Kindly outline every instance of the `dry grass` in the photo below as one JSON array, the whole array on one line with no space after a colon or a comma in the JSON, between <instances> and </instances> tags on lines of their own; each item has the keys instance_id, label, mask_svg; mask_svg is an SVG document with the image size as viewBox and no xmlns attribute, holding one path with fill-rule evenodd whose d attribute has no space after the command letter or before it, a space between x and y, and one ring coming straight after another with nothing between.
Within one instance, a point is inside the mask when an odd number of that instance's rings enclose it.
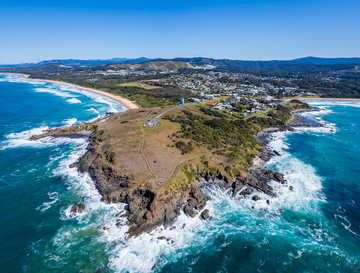
<instances>
[{"instance_id":1,"label":"dry grass","mask_svg":"<svg viewBox=\"0 0 360 273\"><path fill-rule=\"evenodd\" d=\"M177 138L175 137L171 138L171 135L180 131L180 126L178 123L174 123L167 120L161 120L161 125L157 127L147 128L145 129L146 135L146 139L144 147L144 152L153 170L159 177L159 181L162 182L166 180L170 175L174 167L182 161L186 160L197 155L205 153L209 151L204 147L196 148L191 152L185 155L181 154L181 151L173 145L180 140L187 142L190 140Z\"/></svg>"},{"instance_id":2,"label":"dry grass","mask_svg":"<svg viewBox=\"0 0 360 273\"><path fill-rule=\"evenodd\" d=\"M160 126L154 127L144 127L145 137L144 152L154 173L158 175L160 182L164 182L171 174L175 166L181 162L190 159L177 167L174 174L164 187L156 184L154 175L150 171L140 151L143 135L141 127L145 121L154 117L172 107L170 106L147 109L141 109L131 110L117 114L109 120L99 124L98 133L103 131L99 145L98 150L103 156L104 162L108 151L115 153L114 163L107 163L116 170L133 178L135 184L133 188L140 186L150 189L160 194L165 189L180 193L187 187L191 187L195 177L189 180L189 174L209 171L210 167L214 167L223 173L225 172L224 168L230 164L237 172L241 171L239 164L229 162L225 156L212 154L204 155L203 154L210 152L205 144L199 147L195 146L193 151L185 155L181 154L181 151L174 145L177 141L181 140L188 143L190 139L185 139L172 137L173 133L177 134L181 129L180 124L159 118ZM186 118L183 113L183 109L175 109L167 114ZM186 175L185 167L188 171ZM209 163L204 164L205 160Z\"/></svg>"},{"instance_id":3,"label":"dry grass","mask_svg":"<svg viewBox=\"0 0 360 273\"><path fill-rule=\"evenodd\" d=\"M153 86L148 84L137 82L131 82L127 83L119 84L121 86L131 86L138 87L144 89L158 89L162 87L157 86Z\"/></svg>"},{"instance_id":4,"label":"dry grass","mask_svg":"<svg viewBox=\"0 0 360 273\"><path fill-rule=\"evenodd\" d=\"M170 107L155 107L157 108L129 110L125 112L117 114L109 120L105 122L99 123L98 131L104 131L102 137L103 141L101 141L98 148L101 153L104 154L103 158L105 158L105 152L110 151L115 153L115 163L111 164L120 172L125 174L134 178L135 183L139 185L149 183L153 186L156 187L154 176L150 172L140 152L140 148L142 141L142 133L140 128L143 123L150 118L154 117Z\"/></svg>"},{"instance_id":5,"label":"dry grass","mask_svg":"<svg viewBox=\"0 0 360 273\"><path fill-rule=\"evenodd\" d=\"M102 154L105 162L106 152L115 152L114 163L107 163L120 172L133 177L136 186L144 186L156 191L160 191L163 187L156 185L155 181L155 177L151 174L145 161L141 154L140 149L143 135L141 129L141 125L147 120L156 116L167 109L172 108L168 106L148 109L141 109L131 110L117 114L109 120L105 122L99 123L98 131L104 131L101 137L102 141L99 144L98 151ZM175 143L180 140L187 142L190 140L172 137L172 134L180 131L180 124L159 118L161 125L156 127L144 127L145 135L144 152L154 173L159 176L159 181L162 182L169 178L175 166L183 161L202 154L209 152L206 146L195 147L193 151L184 156L179 149L175 147ZM178 166L170 182L179 185L184 183L177 183L186 179L182 170L183 166L187 164L201 164L200 156ZM183 116L182 109L176 109L168 113L171 115ZM219 162L225 158L222 158Z\"/></svg>"}]
</instances>

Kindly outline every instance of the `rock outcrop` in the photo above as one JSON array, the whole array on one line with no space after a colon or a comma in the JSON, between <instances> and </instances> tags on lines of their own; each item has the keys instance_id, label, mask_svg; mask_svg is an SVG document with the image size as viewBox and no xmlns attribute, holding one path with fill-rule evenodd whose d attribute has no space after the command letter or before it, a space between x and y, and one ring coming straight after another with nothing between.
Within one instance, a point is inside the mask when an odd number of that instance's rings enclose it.
<instances>
[{"instance_id":1,"label":"rock outcrop","mask_svg":"<svg viewBox=\"0 0 360 273\"><path fill-rule=\"evenodd\" d=\"M260 197L258 195L254 195L256 196L253 196L253 200L256 201L260 200Z\"/></svg>"},{"instance_id":2,"label":"rock outcrop","mask_svg":"<svg viewBox=\"0 0 360 273\"><path fill-rule=\"evenodd\" d=\"M279 182L283 184L284 182L284 175L278 172L275 172L274 174L274 178Z\"/></svg>"},{"instance_id":3,"label":"rock outcrop","mask_svg":"<svg viewBox=\"0 0 360 273\"><path fill-rule=\"evenodd\" d=\"M79 171L83 173L88 172L95 182L95 185L106 202L111 203L123 202L128 204L125 215L128 219L130 228L128 232L129 236L135 236L139 235L143 232L149 232L158 226L163 224L167 226L171 225L182 210L187 215L193 217L201 210L205 207L206 203L210 198L196 187L184 191L180 193L174 193L171 197L165 198L166 196L157 196L155 192L134 186L134 179L104 163L102 159L102 155L97 153L96 148L99 140L96 136L92 135L90 139L87 152L75 163L70 167L77 167Z\"/></svg>"},{"instance_id":4,"label":"rock outcrop","mask_svg":"<svg viewBox=\"0 0 360 273\"><path fill-rule=\"evenodd\" d=\"M77 213L84 213L82 212L86 209L86 205L81 203L75 203L77 204L73 205L70 211L70 217L74 216Z\"/></svg>"},{"instance_id":5,"label":"rock outcrop","mask_svg":"<svg viewBox=\"0 0 360 273\"><path fill-rule=\"evenodd\" d=\"M251 188L247 188L241 192L240 195L244 195L242 196L249 195L250 195L255 191Z\"/></svg>"},{"instance_id":6,"label":"rock outcrop","mask_svg":"<svg viewBox=\"0 0 360 273\"><path fill-rule=\"evenodd\" d=\"M210 210L206 209L201 213L201 219L206 220L210 217L209 215L209 211Z\"/></svg>"}]
</instances>

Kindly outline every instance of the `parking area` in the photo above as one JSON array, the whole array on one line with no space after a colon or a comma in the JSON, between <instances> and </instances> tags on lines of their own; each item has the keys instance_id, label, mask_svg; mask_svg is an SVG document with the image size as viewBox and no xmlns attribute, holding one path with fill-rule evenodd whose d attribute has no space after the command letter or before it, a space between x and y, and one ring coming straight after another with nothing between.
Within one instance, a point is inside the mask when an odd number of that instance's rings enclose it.
<instances>
[{"instance_id":1,"label":"parking area","mask_svg":"<svg viewBox=\"0 0 360 273\"><path fill-rule=\"evenodd\" d=\"M144 123L144 127L151 127L158 126L160 125L160 121L159 123L156 119L153 119L149 120Z\"/></svg>"}]
</instances>

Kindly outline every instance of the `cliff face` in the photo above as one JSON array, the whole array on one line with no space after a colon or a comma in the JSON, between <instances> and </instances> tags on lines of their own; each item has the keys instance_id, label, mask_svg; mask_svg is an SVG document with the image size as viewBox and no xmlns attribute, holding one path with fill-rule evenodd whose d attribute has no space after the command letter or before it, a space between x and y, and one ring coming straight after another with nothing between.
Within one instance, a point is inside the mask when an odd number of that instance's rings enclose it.
<instances>
[{"instance_id":1,"label":"cliff face","mask_svg":"<svg viewBox=\"0 0 360 273\"><path fill-rule=\"evenodd\" d=\"M172 181L164 185L160 185L155 180L139 150L145 138L139 131L139 123L167 109L157 108L130 111L113 115L105 122L93 124L87 124L61 129L50 130L39 136L33 136L32 141L44 137L75 137L87 135L91 131L87 152L75 163L70 167L77 167L80 173L89 173L104 200L109 203L123 202L128 204L126 213L122 215L128 218L130 236L135 236L144 232L148 232L160 225L170 226L182 211L191 218L204 213L202 219L211 218L203 210L207 201L211 199L200 190L203 185L216 184L234 196L238 194L245 196L253 194L254 189L261 191L270 196L276 196L269 182L274 180L286 185L281 175L268 173L259 167L253 168L246 174L249 163L250 156L257 155L264 161L268 161L270 157L280 155L275 151L271 151L264 147L249 145L244 151L243 157L239 157L240 163L228 159L227 153L234 151L234 147L211 153L204 153L205 149L200 145L191 145L192 149L200 148L191 155L181 155L179 149L174 147L174 143L183 136L177 135L182 126L166 119L162 120L163 125L148 131L146 135L148 146L152 148L146 151L149 161L157 174L165 180L174 166L180 166L172 171ZM283 126L275 130L292 130L291 126ZM258 140L265 138L270 130L258 136ZM212 124L201 123L204 130ZM232 139L227 137L223 142L230 143ZM254 201L260 200L259 196L253 196ZM225 125L235 129L225 120ZM184 116L179 110L173 110ZM233 141L239 141L235 135ZM213 133L211 127L208 132ZM251 129L259 127L254 125ZM246 184L248 188L243 189ZM198 181L194 182L195 177ZM174 135L178 137L173 139Z\"/></svg>"},{"instance_id":2,"label":"cliff face","mask_svg":"<svg viewBox=\"0 0 360 273\"><path fill-rule=\"evenodd\" d=\"M88 152L70 167L78 167L78 170L83 173L88 172L94 181L97 188L105 201L109 203L123 202L128 204L127 211L123 216L128 217L130 228L128 232L130 236L135 236L139 235L143 232L149 232L158 226L164 224L166 227L172 224L181 211L191 217L200 216L200 212L205 206L210 197L203 193L200 189L203 185L216 184L225 190L230 190L234 196L241 192L240 195L248 195L253 193L253 189L241 191L243 186L247 185L271 196L275 196L272 187L268 185L269 180L274 178L274 174L264 173L264 169L258 168L252 169L249 173L248 177L232 177L217 171L215 175L211 175L207 172L198 174L201 178L194 188L187 188L182 192L173 193L166 190L162 194L158 195L154 192L150 190L134 186L133 178L114 170L111 166L107 165L102 159L102 155L96 151L96 147L99 141L97 137L92 134L88 147ZM268 153L264 147L259 152L262 154ZM281 175L279 174L279 182L281 182Z\"/></svg>"},{"instance_id":3,"label":"cliff face","mask_svg":"<svg viewBox=\"0 0 360 273\"><path fill-rule=\"evenodd\" d=\"M97 188L105 201L109 203L113 202L115 203L119 202L128 203L127 211L125 215L128 219L131 227L128 233L131 236L136 236L144 232L149 232L156 227L162 224L166 226L171 225L182 210L188 215L193 217L197 214L195 210L201 210L210 198L196 188L188 189L180 193L171 193L165 190L164 194L158 195L150 190L134 186L132 178L113 169L102 160L102 155L95 150L99 140L92 134L88 147L88 152L70 167L78 167L78 170L83 173L88 172L94 181Z\"/></svg>"}]
</instances>

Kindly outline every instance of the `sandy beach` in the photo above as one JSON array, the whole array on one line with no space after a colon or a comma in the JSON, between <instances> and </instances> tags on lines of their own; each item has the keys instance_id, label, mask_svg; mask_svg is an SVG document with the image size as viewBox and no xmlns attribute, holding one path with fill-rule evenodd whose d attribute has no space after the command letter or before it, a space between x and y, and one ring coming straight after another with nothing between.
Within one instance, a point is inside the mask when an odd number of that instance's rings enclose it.
<instances>
[{"instance_id":1,"label":"sandy beach","mask_svg":"<svg viewBox=\"0 0 360 273\"><path fill-rule=\"evenodd\" d=\"M85 87L77 85L64 82L50 80L36 79L30 79L28 80L33 80L47 82L59 84L61 84L74 87L91 92L107 97L117 102L127 109L138 109L139 107L133 102L127 99L117 95L95 89ZM23 76L23 79L28 79L29 75L23 74L19 74Z\"/></svg>"}]
</instances>

